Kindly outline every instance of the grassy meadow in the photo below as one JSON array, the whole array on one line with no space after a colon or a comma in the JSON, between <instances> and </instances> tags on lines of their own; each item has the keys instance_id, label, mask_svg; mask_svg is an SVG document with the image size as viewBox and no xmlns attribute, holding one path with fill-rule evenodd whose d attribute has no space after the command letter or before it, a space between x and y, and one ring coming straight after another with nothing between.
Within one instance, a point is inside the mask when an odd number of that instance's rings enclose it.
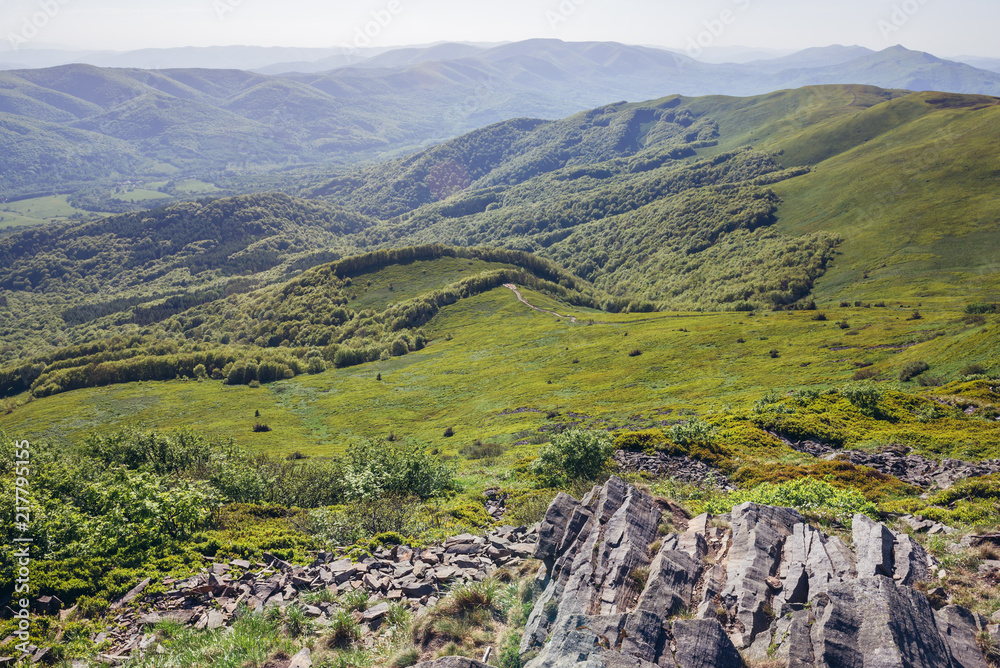
<instances>
[{"instance_id":1,"label":"grassy meadow","mask_svg":"<svg viewBox=\"0 0 1000 668\"><path fill-rule=\"evenodd\" d=\"M16 227L56 222L67 222L73 215L82 214L86 219L100 215L79 209L69 204L67 195L53 195L49 196L27 199L11 202L0 203L0 228Z\"/></svg>"},{"instance_id":2,"label":"grassy meadow","mask_svg":"<svg viewBox=\"0 0 1000 668\"><path fill-rule=\"evenodd\" d=\"M824 390L850 382L862 365L894 383L905 362L927 360L933 377L953 381L967 364L978 362L995 371L1000 365L996 315L984 324L969 324L956 307L891 303L883 307L841 307L836 303L812 312L611 314L573 307L531 290L520 291L535 306L578 318L575 323L527 308L508 289L497 289L443 308L425 329L431 340L425 349L382 361L286 380L256 388L226 385L215 380L146 382L79 390L27 403L0 420L3 429L30 437L77 441L89 432L138 423L161 429L187 426L273 455L297 451L316 456L335 456L357 439L395 435L453 454L476 440L516 443L554 421L606 428L649 425L663 417L693 411L701 415L747 407L767 392L807 388ZM464 260L442 259L432 273L406 273L405 266L391 267L355 280L359 304L383 307L415 290L433 289L469 267ZM273 432L252 433L257 410ZM443 436L450 426L455 436Z\"/></svg>"}]
</instances>

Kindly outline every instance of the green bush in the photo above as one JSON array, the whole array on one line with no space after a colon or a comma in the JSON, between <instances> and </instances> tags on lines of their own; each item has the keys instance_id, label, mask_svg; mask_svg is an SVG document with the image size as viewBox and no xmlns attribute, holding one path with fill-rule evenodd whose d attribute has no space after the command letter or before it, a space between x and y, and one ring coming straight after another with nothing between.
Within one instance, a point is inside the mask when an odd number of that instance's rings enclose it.
<instances>
[{"instance_id":1,"label":"green bush","mask_svg":"<svg viewBox=\"0 0 1000 668\"><path fill-rule=\"evenodd\" d=\"M423 499L438 495L454 487L454 469L422 451L418 446L399 442L389 442L382 440L367 440L348 447L344 475L349 496L357 500L370 500L391 495L413 495Z\"/></svg>"},{"instance_id":2,"label":"green bush","mask_svg":"<svg viewBox=\"0 0 1000 668\"><path fill-rule=\"evenodd\" d=\"M538 458L532 465L532 471L544 484L556 486L575 479L594 480L607 468L609 460L614 450L614 445L607 433L574 429L552 437L552 443L542 448Z\"/></svg>"},{"instance_id":3,"label":"green bush","mask_svg":"<svg viewBox=\"0 0 1000 668\"><path fill-rule=\"evenodd\" d=\"M825 481L809 477L805 477L779 484L765 483L749 489L738 490L724 496L711 498L705 502L703 510L715 514L729 513L733 507L749 502L765 505L793 508L807 514L830 518L849 526L854 514L863 514L873 518L877 517L877 507L857 491L838 488Z\"/></svg>"},{"instance_id":4,"label":"green bush","mask_svg":"<svg viewBox=\"0 0 1000 668\"><path fill-rule=\"evenodd\" d=\"M877 385L871 382L861 382L848 385L840 389L840 394L850 402L854 406L866 414L873 415L877 413L879 405L884 395L883 389Z\"/></svg>"},{"instance_id":5,"label":"green bush","mask_svg":"<svg viewBox=\"0 0 1000 668\"><path fill-rule=\"evenodd\" d=\"M484 443L478 441L465 447L460 452L460 454L470 460L494 459L503 455L508 450L507 446L495 443Z\"/></svg>"},{"instance_id":6,"label":"green bush","mask_svg":"<svg viewBox=\"0 0 1000 668\"><path fill-rule=\"evenodd\" d=\"M687 446L697 444L702 444L711 440L715 433L715 427L704 421L696 418L689 421L685 424L680 424L672 425L667 433L672 440L679 445Z\"/></svg>"},{"instance_id":7,"label":"green bush","mask_svg":"<svg viewBox=\"0 0 1000 668\"><path fill-rule=\"evenodd\" d=\"M906 363L902 368L899 375L899 380L902 382L906 382L919 375L929 370L930 366L924 361L920 360Z\"/></svg>"},{"instance_id":8,"label":"green bush","mask_svg":"<svg viewBox=\"0 0 1000 668\"><path fill-rule=\"evenodd\" d=\"M986 366L980 363L973 363L961 369L960 376L984 376L989 372Z\"/></svg>"},{"instance_id":9,"label":"green bush","mask_svg":"<svg viewBox=\"0 0 1000 668\"><path fill-rule=\"evenodd\" d=\"M655 451L662 448L667 444L667 440L663 433L659 430L646 430L644 431L632 431L622 432L616 435L614 439L614 446L616 450L624 450L636 452L644 452L651 454Z\"/></svg>"}]
</instances>

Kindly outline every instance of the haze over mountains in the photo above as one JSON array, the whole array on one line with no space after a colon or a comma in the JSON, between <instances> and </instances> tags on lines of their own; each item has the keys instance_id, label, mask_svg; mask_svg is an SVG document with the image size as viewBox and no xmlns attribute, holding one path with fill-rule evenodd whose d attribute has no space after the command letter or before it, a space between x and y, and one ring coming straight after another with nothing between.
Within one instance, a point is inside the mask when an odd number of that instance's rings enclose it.
<instances>
[{"instance_id":1,"label":"haze over mountains","mask_svg":"<svg viewBox=\"0 0 1000 668\"><path fill-rule=\"evenodd\" d=\"M1000 95L1000 74L898 47L876 52L860 47L828 47L746 64L710 64L664 50L611 43L568 43L556 40L531 40L497 46L450 44L394 50L378 54L354 66L337 68L337 55L319 61L332 68L325 72L268 75L233 69L104 69L82 64L0 72L0 196L17 196L47 190L68 192L100 181L203 175L235 167L260 169L348 161L407 152L495 122L520 117L553 119L620 100L640 101L677 93L687 95L751 95L810 85L848 83L875 85L883 88ZM267 48L240 52L191 49L170 52L183 63L203 58L263 65ZM271 59L315 57L317 50L279 50ZM154 50L132 57L157 59Z\"/></svg>"}]
</instances>

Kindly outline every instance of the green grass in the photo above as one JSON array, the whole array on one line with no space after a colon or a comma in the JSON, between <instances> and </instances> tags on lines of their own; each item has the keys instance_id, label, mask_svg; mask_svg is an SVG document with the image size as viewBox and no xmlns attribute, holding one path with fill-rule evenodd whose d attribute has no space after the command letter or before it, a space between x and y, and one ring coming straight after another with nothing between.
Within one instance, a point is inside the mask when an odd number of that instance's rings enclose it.
<instances>
[{"instance_id":1,"label":"green grass","mask_svg":"<svg viewBox=\"0 0 1000 668\"><path fill-rule=\"evenodd\" d=\"M265 665L268 659L281 652L290 657L296 650L295 645L281 633L281 622L266 618L262 615L250 613L242 616L232 627L210 632L201 632L179 627L175 624L159 624L155 631L165 650L161 653L148 651L146 658L130 662L135 668L167 668L173 666L213 665L222 668L258 668Z\"/></svg>"},{"instance_id":2,"label":"green grass","mask_svg":"<svg viewBox=\"0 0 1000 668\"><path fill-rule=\"evenodd\" d=\"M997 134L990 131L1000 120L997 98L883 90L866 86L843 85L802 88L749 98L707 97L688 101L691 109L720 123L720 145L698 151L705 157L748 144L762 150L780 152L779 160L786 166L812 165L813 172L772 186L784 202L778 212L777 230L794 236L823 230L843 237L840 257L817 283L815 293L819 299L873 300L877 299L932 300L955 303L960 299L998 300L1000 293L998 250L1000 245L994 228L1000 212L1000 197L981 186L996 179Z\"/></svg>"},{"instance_id":3,"label":"green grass","mask_svg":"<svg viewBox=\"0 0 1000 668\"><path fill-rule=\"evenodd\" d=\"M874 300L994 301L1000 298L1000 245L994 228L1000 212L1000 198L980 186L997 178L994 156L1000 147L996 135L986 130L1000 122L1000 107L995 104L973 111L932 104L936 95L927 92L891 102L862 113L848 125L860 128L888 126L884 116L907 119L855 147L845 144L844 150L817 165L812 173L776 185L774 189L785 202L778 212L778 229L788 234L801 234L822 230L842 236L841 256L818 282L815 292L819 299Z\"/></svg>"},{"instance_id":4,"label":"green grass","mask_svg":"<svg viewBox=\"0 0 1000 668\"><path fill-rule=\"evenodd\" d=\"M194 194L206 194L216 192L219 190L214 184L196 179L190 178L177 180L174 185L177 191ZM157 187L155 184L147 184L147 187L152 188Z\"/></svg>"},{"instance_id":5,"label":"green grass","mask_svg":"<svg viewBox=\"0 0 1000 668\"><path fill-rule=\"evenodd\" d=\"M497 289L444 308L425 328L432 342L423 350L390 360L303 376L258 388L226 386L217 381L148 382L80 390L29 402L0 419L0 426L17 436L78 441L88 432L138 422L160 429L187 426L269 452L335 455L353 440L390 435L411 438L452 455L478 440L512 444L551 422L570 422L569 411L586 416L577 420L594 427L654 423L656 410L694 410L702 414L750 405L768 391L801 387L828 388L850 381L859 363L867 363L895 383L902 364L922 358L930 363L928 375L952 381L970 362L980 362L995 372L1000 369L1000 328L994 315L982 326L966 326L955 309L924 307L922 321L907 320L910 311L898 308L826 308L827 322L815 321L811 312L617 315L577 309L527 289L521 291L533 305L578 316L577 324L526 308L508 289ZM259 419L274 429L268 433L253 433L251 427ZM535 452L536 444L514 449L508 456ZM855 337L835 324L842 318L850 322ZM448 426L456 430L452 438L443 436ZM629 357L632 349L641 349L642 356ZM529 407L533 412L511 413Z\"/></svg>"},{"instance_id":6,"label":"green grass","mask_svg":"<svg viewBox=\"0 0 1000 668\"><path fill-rule=\"evenodd\" d=\"M144 188L122 188L113 190L113 197L124 201L139 202L169 198L170 196L162 192L157 191Z\"/></svg>"},{"instance_id":7,"label":"green grass","mask_svg":"<svg viewBox=\"0 0 1000 668\"><path fill-rule=\"evenodd\" d=\"M346 292L357 297L351 299L349 307L354 310L374 309L383 310L392 304L412 299L426 293L438 290L477 273L499 269L515 269L513 265L460 258L444 257L432 260L393 265L373 271L362 272L352 277L352 286Z\"/></svg>"},{"instance_id":8,"label":"green grass","mask_svg":"<svg viewBox=\"0 0 1000 668\"><path fill-rule=\"evenodd\" d=\"M68 195L54 195L50 196L21 200L13 202L0 203L0 228L33 225L51 222L59 222L68 220L71 215L82 214L86 219L99 215L92 212L84 211L74 207L68 203Z\"/></svg>"}]
</instances>

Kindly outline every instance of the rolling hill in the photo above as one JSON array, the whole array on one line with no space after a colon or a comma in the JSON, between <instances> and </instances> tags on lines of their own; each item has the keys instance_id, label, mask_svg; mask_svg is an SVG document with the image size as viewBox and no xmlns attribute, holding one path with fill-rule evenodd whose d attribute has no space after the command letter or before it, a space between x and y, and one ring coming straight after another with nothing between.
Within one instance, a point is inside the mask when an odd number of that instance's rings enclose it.
<instances>
[{"instance_id":1,"label":"rolling hill","mask_svg":"<svg viewBox=\"0 0 1000 668\"><path fill-rule=\"evenodd\" d=\"M244 192L261 188L262 172L280 175L290 169L396 156L498 122L523 117L554 119L619 100L653 99L668 95L759 95L775 90L821 84L863 84L891 88L1000 95L1000 74L896 47L875 53L855 47L829 47L752 63L712 65L664 50L611 43L533 40L496 46L450 44L391 51L351 66L331 62L329 71L272 76L234 69L112 69L76 64L43 69L0 72L0 144L14 148L0 154L0 196L65 193L124 180L163 180L186 176L206 176ZM280 182L288 189L296 179L290 175Z\"/></svg>"},{"instance_id":2,"label":"rolling hill","mask_svg":"<svg viewBox=\"0 0 1000 668\"><path fill-rule=\"evenodd\" d=\"M78 606L73 622L52 622L38 643L57 646L72 632L78 657L94 654L111 617L124 618L116 602L139 582L151 602L211 563L315 563L318 553L361 559L497 524L496 503L508 513L499 522L534 523L557 491L592 485L567 467L566 444L594 443L593 470L614 450L626 477L693 510L723 513L748 498L797 507L841 528L850 507L893 516L918 514L952 526L997 528L997 463L961 464L1000 456L1000 318L996 259L997 98L832 84L749 97L671 97L599 107L558 121L518 119L495 124L401 159L301 182L298 197L279 193L205 199L94 220L13 231L0 238L0 421L6 462L30 438L34 545L46 551L35 560L33 587ZM967 552L934 582L976 612L993 614L998 589L974 578L987 552ZM156 658L191 655L188 643L205 641L205 657L236 633L202 633L168 620ZM86 94L95 107L136 82L125 77ZM221 83L194 78L185 83L191 105ZM346 605L331 589L302 599L321 606ZM299 607L268 607L290 629ZM26 532L6 515L5 545ZM238 101L249 115L267 107L250 94ZM531 588L509 584L505 598L515 601ZM516 658L520 619L505 644ZM951 554L943 539L935 536L927 548ZM302 87L279 88L293 99Z\"/></svg>"},{"instance_id":3,"label":"rolling hill","mask_svg":"<svg viewBox=\"0 0 1000 668\"><path fill-rule=\"evenodd\" d=\"M1000 112L997 98L897 91L858 86L823 86L752 97L667 98L649 103L611 105L553 123L512 122L493 126L377 169L365 168L307 192L389 220L358 235L359 245L406 243L500 244L548 256L609 292L629 294L676 308L728 308L794 301L816 286L818 295L835 300L935 299L996 301L1000 294L994 240L1000 204L988 185L996 180L996 137L990 130ZM770 259L760 270L733 263L739 258ZM821 279L834 247L839 257L830 276ZM434 184L457 183L453 192Z\"/></svg>"},{"instance_id":4,"label":"rolling hill","mask_svg":"<svg viewBox=\"0 0 1000 668\"><path fill-rule=\"evenodd\" d=\"M995 302L1000 294L994 239L1000 204L989 186L996 178L994 126L1000 106L995 98L886 90L860 86L823 86L752 97L666 98L646 103L609 105L557 121L521 119L493 125L405 158L375 167L364 167L302 190L305 199L284 195L257 195L178 205L149 212L13 233L0 240L7 361L104 336L146 334L186 309L281 283L311 267L356 253L439 244L503 248L547 258L593 286L593 303L609 310L750 310L804 307L811 302L914 302L959 307L971 302ZM37 326L17 327L27 313Z\"/></svg>"}]
</instances>

